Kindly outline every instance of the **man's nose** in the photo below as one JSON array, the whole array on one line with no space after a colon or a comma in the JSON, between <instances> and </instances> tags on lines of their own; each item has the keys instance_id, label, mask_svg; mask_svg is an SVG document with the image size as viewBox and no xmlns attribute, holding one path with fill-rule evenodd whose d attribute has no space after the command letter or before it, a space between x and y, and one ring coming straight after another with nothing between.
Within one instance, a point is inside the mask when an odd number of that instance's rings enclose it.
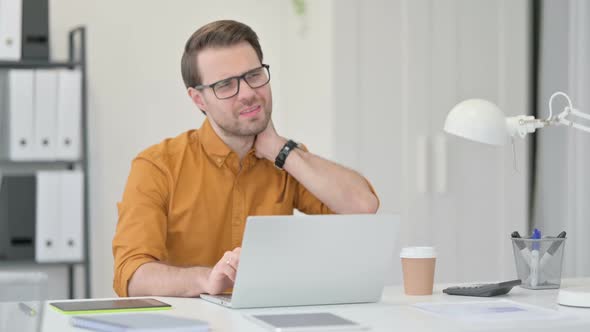
<instances>
[{"instance_id":1,"label":"man's nose","mask_svg":"<svg viewBox=\"0 0 590 332\"><path fill-rule=\"evenodd\" d=\"M240 84L238 95L238 99L241 101L250 101L255 96L255 92L253 88L252 88L246 83L244 79L241 79Z\"/></svg>"}]
</instances>

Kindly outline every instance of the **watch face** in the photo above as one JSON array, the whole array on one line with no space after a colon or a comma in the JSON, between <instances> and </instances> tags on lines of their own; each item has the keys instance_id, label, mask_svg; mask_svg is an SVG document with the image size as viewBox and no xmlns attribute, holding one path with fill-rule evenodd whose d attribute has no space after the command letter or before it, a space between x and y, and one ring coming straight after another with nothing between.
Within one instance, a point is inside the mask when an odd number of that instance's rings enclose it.
<instances>
[{"instance_id":1,"label":"watch face","mask_svg":"<svg viewBox=\"0 0 590 332\"><path fill-rule=\"evenodd\" d=\"M291 150L292 150L297 147L297 143L292 140L288 140L282 148L275 160L275 166L279 168L279 169L283 169L284 164L287 157Z\"/></svg>"}]
</instances>

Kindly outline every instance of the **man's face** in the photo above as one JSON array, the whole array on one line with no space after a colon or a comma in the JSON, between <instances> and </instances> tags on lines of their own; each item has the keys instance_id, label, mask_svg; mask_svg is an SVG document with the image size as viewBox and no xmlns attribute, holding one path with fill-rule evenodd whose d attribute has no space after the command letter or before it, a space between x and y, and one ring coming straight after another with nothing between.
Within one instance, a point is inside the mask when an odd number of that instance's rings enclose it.
<instances>
[{"instance_id":1,"label":"man's face","mask_svg":"<svg viewBox=\"0 0 590 332\"><path fill-rule=\"evenodd\" d=\"M189 92L192 98L200 109L206 113L213 126L218 127L226 136L253 136L258 134L266 128L272 114L272 95L270 83L253 90L244 80L240 80L238 94L230 98L221 100L215 96L213 89L208 88L198 91ZM253 47L247 41L233 46L218 48L209 48L200 52L196 60L201 74L203 84L208 85L230 77L241 75L255 68L259 68L261 64Z\"/></svg>"}]
</instances>

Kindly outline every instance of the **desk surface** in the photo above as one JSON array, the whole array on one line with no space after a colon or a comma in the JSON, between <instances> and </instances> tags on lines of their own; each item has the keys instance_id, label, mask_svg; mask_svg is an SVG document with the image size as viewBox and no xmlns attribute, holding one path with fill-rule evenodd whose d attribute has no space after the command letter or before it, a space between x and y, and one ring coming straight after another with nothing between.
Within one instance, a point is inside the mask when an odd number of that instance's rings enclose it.
<instances>
[{"instance_id":1,"label":"desk surface","mask_svg":"<svg viewBox=\"0 0 590 332\"><path fill-rule=\"evenodd\" d=\"M245 318L243 314L318 312L330 312L371 327L371 331L472 331L476 330L529 331L556 331L559 327L559 332L574 331L590 331L590 309L564 307L556 304L557 290L531 290L515 287L508 295L490 298L480 298L453 296L446 295L441 292L448 285L439 285L432 296L405 296L401 286L389 286L385 290L380 303L320 306L292 307L257 309L230 309L195 298L156 297L174 306L170 311L158 312L183 317L199 319L209 322L212 331L268 331ZM411 304L422 302L458 302L505 299L552 309L572 315L573 319L552 321L526 322L497 323L476 326L466 323L435 316L412 307ZM43 332L64 331L85 331L73 328L69 324L70 316L62 315L47 306L43 323ZM562 287L585 285L590 284L590 279L570 279L563 281Z\"/></svg>"}]
</instances>

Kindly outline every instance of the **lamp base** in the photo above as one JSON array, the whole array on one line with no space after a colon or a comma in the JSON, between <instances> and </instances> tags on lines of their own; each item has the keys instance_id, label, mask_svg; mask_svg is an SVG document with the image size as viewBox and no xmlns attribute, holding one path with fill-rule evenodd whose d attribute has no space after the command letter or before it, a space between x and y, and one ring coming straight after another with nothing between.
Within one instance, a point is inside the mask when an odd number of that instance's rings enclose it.
<instances>
[{"instance_id":1,"label":"lamp base","mask_svg":"<svg viewBox=\"0 0 590 332\"><path fill-rule=\"evenodd\" d=\"M558 304L567 306L580 307L590 308L590 286L585 286L581 287L574 287L570 288L560 289L557 300Z\"/></svg>"}]
</instances>

